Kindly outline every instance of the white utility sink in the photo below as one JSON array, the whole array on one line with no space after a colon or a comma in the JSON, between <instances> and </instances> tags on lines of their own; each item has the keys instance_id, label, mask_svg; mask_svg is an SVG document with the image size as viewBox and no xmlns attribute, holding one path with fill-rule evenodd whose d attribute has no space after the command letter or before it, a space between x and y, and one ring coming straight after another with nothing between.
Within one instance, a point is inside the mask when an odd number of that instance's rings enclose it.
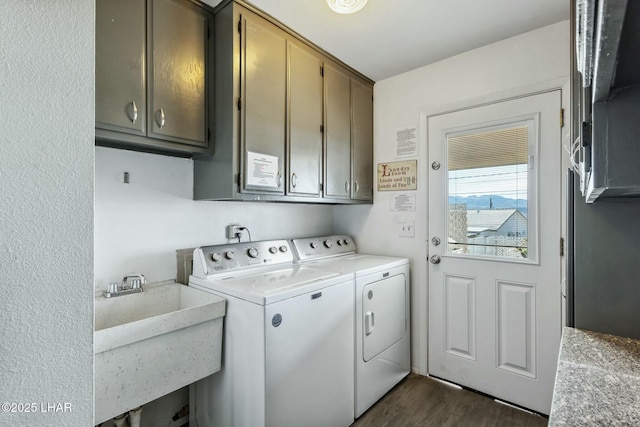
<instances>
[{"instance_id":1,"label":"white utility sink","mask_svg":"<svg viewBox=\"0 0 640 427\"><path fill-rule=\"evenodd\" d=\"M225 313L225 300L214 295L171 281L144 285L144 292L110 298L96 295L95 304L94 350L95 366L95 425L120 414L194 382L220 370L223 320Z\"/></svg>"}]
</instances>

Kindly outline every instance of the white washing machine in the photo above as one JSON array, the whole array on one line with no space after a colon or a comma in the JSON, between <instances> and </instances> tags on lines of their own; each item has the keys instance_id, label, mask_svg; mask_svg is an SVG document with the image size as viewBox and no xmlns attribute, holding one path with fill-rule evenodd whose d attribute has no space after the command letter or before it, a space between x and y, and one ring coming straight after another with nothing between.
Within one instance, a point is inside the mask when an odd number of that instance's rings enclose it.
<instances>
[{"instance_id":1,"label":"white washing machine","mask_svg":"<svg viewBox=\"0 0 640 427\"><path fill-rule=\"evenodd\" d=\"M354 407L356 419L360 416L410 372L410 324L409 309L410 275L409 260L405 258L388 257L356 253L356 246L352 238L346 235L329 236L291 240L298 260L301 265L324 269L345 274L355 274L355 372Z\"/></svg>"},{"instance_id":2,"label":"white washing machine","mask_svg":"<svg viewBox=\"0 0 640 427\"><path fill-rule=\"evenodd\" d=\"M188 285L225 298L227 302L224 326L222 367L219 372L194 384L190 389L191 425L201 427L296 427L303 426L334 427L350 425L354 419L353 313L354 307L354 275L317 269L293 264L293 254L288 241L282 240L201 247L194 250L193 271Z\"/></svg>"}]
</instances>

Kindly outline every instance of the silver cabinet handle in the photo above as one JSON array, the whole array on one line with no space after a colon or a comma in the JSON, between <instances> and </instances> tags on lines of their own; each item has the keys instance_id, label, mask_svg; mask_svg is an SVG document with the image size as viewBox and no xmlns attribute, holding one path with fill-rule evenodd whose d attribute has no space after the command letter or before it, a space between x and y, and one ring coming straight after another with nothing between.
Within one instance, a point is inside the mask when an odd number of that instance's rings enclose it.
<instances>
[{"instance_id":1,"label":"silver cabinet handle","mask_svg":"<svg viewBox=\"0 0 640 427\"><path fill-rule=\"evenodd\" d=\"M433 264L438 264L442 261L441 260L440 256L436 255L434 255L430 258L430 262Z\"/></svg>"},{"instance_id":2,"label":"silver cabinet handle","mask_svg":"<svg viewBox=\"0 0 640 427\"><path fill-rule=\"evenodd\" d=\"M129 110L128 114L130 119L133 125L137 121L138 115L138 110L135 101L132 101L129 105Z\"/></svg>"},{"instance_id":3,"label":"silver cabinet handle","mask_svg":"<svg viewBox=\"0 0 640 427\"><path fill-rule=\"evenodd\" d=\"M165 114L163 109L161 107L156 113L156 121L161 130L165 125L166 120L165 119Z\"/></svg>"},{"instance_id":4,"label":"silver cabinet handle","mask_svg":"<svg viewBox=\"0 0 640 427\"><path fill-rule=\"evenodd\" d=\"M357 180L356 180L354 184L355 193L358 193L359 191L359 184Z\"/></svg>"},{"instance_id":5,"label":"silver cabinet handle","mask_svg":"<svg viewBox=\"0 0 640 427\"><path fill-rule=\"evenodd\" d=\"M293 173L291 179L292 187L295 188L297 184L297 177L296 173Z\"/></svg>"},{"instance_id":6,"label":"silver cabinet handle","mask_svg":"<svg viewBox=\"0 0 640 427\"><path fill-rule=\"evenodd\" d=\"M281 173L282 172L278 171L276 179L277 185L279 188L281 185Z\"/></svg>"},{"instance_id":7,"label":"silver cabinet handle","mask_svg":"<svg viewBox=\"0 0 640 427\"><path fill-rule=\"evenodd\" d=\"M349 180L346 180L345 183L345 193L349 193L350 187Z\"/></svg>"}]
</instances>

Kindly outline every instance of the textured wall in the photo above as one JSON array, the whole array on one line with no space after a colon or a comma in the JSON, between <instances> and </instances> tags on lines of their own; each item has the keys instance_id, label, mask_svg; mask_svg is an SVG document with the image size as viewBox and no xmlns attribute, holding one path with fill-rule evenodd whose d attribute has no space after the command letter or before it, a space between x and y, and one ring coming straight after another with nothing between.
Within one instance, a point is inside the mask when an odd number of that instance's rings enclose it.
<instances>
[{"instance_id":1,"label":"textured wall","mask_svg":"<svg viewBox=\"0 0 640 427\"><path fill-rule=\"evenodd\" d=\"M94 93L94 0L3 0L0 4L0 156L0 360L0 404L14 403L15 412L6 412L7 406L2 406L0 425L23 426L90 426L93 418L92 346L93 160Z\"/></svg>"}]
</instances>

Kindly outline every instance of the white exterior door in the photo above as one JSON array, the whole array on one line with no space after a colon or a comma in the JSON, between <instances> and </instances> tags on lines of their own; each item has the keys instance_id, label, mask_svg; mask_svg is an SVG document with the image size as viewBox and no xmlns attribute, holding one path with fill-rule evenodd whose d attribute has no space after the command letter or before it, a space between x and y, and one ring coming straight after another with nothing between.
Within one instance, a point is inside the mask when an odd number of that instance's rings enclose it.
<instances>
[{"instance_id":1,"label":"white exterior door","mask_svg":"<svg viewBox=\"0 0 640 427\"><path fill-rule=\"evenodd\" d=\"M560 90L540 94L430 117L428 121L429 175L429 373L433 375L545 414L549 414L561 331L561 260L559 249L561 226L561 133L559 119L561 104Z\"/></svg>"}]
</instances>

